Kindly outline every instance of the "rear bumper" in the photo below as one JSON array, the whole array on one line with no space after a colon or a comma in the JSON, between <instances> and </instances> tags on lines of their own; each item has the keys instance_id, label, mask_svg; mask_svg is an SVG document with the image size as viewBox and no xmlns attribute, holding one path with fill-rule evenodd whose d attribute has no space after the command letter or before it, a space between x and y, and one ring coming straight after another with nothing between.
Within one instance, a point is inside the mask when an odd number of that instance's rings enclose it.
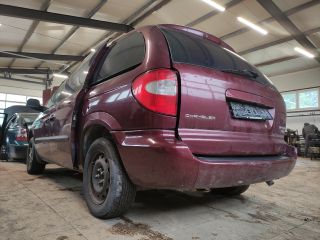
<instances>
[{"instance_id":1,"label":"rear bumper","mask_svg":"<svg viewBox=\"0 0 320 240\"><path fill-rule=\"evenodd\" d=\"M155 189L159 188L191 190L199 188L215 188L251 184L280 178L289 174L295 165L296 159L296 153L293 147L287 146L284 156L237 157L228 158L222 157L216 157L204 158L194 156L188 147L185 143L176 139L174 131L166 130L142 131L113 132L122 161L127 173L134 184L143 188L151 188Z\"/></svg>"}]
</instances>

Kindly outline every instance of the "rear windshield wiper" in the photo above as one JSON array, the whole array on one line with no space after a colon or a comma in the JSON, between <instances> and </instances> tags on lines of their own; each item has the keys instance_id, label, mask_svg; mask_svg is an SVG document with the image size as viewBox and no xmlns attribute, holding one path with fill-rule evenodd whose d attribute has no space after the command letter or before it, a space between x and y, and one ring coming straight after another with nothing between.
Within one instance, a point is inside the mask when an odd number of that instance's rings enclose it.
<instances>
[{"instance_id":1,"label":"rear windshield wiper","mask_svg":"<svg viewBox=\"0 0 320 240\"><path fill-rule=\"evenodd\" d=\"M221 69L220 71L228 73L236 74L238 75L245 76L256 79L259 75L259 74L251 70L246 69L240 70L242 69Z\"/></svg>"}]
</instances>

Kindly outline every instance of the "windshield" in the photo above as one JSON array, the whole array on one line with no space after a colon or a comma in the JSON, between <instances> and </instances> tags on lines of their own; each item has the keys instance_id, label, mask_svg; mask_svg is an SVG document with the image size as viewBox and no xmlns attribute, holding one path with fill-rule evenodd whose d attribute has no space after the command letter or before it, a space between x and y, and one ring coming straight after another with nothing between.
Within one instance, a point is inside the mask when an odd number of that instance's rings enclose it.
<instances>
[{"instance_id":1,"label":"windshield","mask_svg":"<svg viewBox=\"0 0 320 240\"><path fill-rule=\"evenodd\" d=\"M245 76L249 79L267 85L272 86L272 82L254 66L249 63L243 58L230 50L220 46L211 41L190 33L182 31L164 28L161 29L167 40L171 55L172 61L176 63L183 63L201 66L235 74L244 73L252 73Z\"/></svg>"}]
</instances>

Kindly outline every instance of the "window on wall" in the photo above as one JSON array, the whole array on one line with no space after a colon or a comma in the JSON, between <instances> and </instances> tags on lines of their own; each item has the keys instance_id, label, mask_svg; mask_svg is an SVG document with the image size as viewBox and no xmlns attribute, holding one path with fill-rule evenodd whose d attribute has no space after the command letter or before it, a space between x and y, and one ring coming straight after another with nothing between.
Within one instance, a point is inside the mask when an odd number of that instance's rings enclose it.
<instances>
[{"instance_id":1,"label":"window on wall","mask_svg":"<svg viewBox=\"0 0 320 240\"><path fill-rule=\"evenodd\" d=\"M31 98L36 99L40 101L40 104L42 104L42 98L29 96L12 94L0 93L0 113L3 113L5 108L7 108L14 105L26 105L27 100ZM1 114L0 116L0 125L1 125L3 121L3 117Z\"/></svg>"},{"instance_id":2,"label":"window on wall","mask_svg":"<svg viewBox=\"0 0 320 240\"><path fill-rule=\"evenodd\" d=\"M296 93L294 92L292 93L286 93L282 94L284 100L286 105L286 109L288 110L292 110L297 108L297 104Z\"/></svg>"},{"instance_id":3,"label":"window on wall","mask_svg":"<svg viewBox=\"0 0 320 240\"><path fill-rule=\"evenodd\" d=\"M286 92L282 93L283 98L285 102L287 111L306 110L312 110L319 109L320 105L320 88L313 88L311 89L301 90Z\"/></svg>"},{"instance_id":4,"label":"window on wall","mask_svg":"<svg viewBox=\"0 0 320 240\"><path fill-rule=\"evenodd\" d=\"M318 108L319 106L319 89L314 89L310 90L302 91L298 93L299 97L299 108L303 109L308 108Z\"/></svg>"}]
</instances>

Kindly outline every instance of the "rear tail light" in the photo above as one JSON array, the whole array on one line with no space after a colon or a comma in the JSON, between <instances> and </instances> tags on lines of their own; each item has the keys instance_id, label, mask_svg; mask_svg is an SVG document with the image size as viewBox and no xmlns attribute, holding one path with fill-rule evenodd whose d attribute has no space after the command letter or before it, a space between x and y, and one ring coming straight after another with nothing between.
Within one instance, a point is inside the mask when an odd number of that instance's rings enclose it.
<instances>
[{"instance_id":1,"label":"rear tail light","mask_svg":"<svg viewBox=\"0 0 320 240\"><path fill-rule=\"evenodd\" d=\"M177 107L178 85L177 76L175 72L171 70L167 69L160 69L147 72L141 75L135 79L132 85L132 91L134 96L141 105L150 110L159 113L169 115L176 116L177 112Z\"/></svg>"},{"instance_id":2,"label":"rear tail light","mask_svg":"<svg viewBox=\"0 0 320 240\"><path fill-rule=\"evenodd\" d=\"M21 142L27 142L27 130L24 128L19 128L18 133L16 137L16 141Z\"/></svg>"}]
</instances>

